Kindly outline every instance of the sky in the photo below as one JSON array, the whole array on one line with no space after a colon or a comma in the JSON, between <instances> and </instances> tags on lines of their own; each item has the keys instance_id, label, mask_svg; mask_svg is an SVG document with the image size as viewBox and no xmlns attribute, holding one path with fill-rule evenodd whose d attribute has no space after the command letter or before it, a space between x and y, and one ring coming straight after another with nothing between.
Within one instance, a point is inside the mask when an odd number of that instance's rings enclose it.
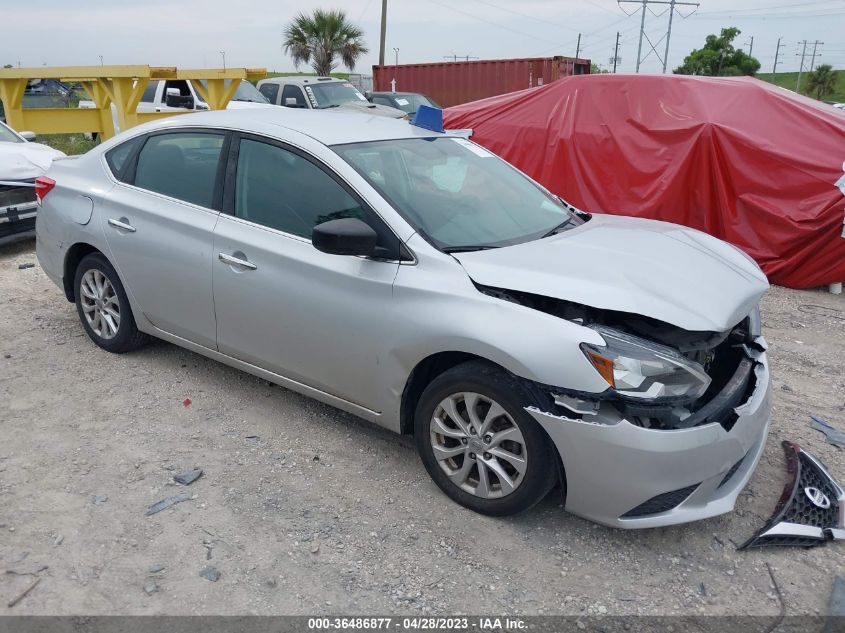
<instances>
[{"instance_id":1,"label":"sky","mask_svg":"<svg viewBox=\"0 0 845 633\"><path fill-rule=\"evenodd\" d=\"M321 8L340 8L363 30L370 52L362 58L355 70L368 75L378 59L381 0L122 0L0 0L0 12L6 25L20 25L15 29L5 29L0 42L0 63L26 66L100 64L139 64L193 68L222 66L222 50L228 67L265 67L269 70L288 71L295 68L281 46L283 28L297 12ZM617 35L620 31L619 72L635 71L642 4L635 2L618 4L615 0L388 0L386 62L394 64L396 47L400 63L436 62L454 56L484 59L575 55L580 32L582 56L608 68ZM706 36L730 25L743 31L735 43L748 52L753 36L753 53L762 63L761 72L771 73L778 39L782 37L778 72L798 71L804 39L808 41L806 68L816 47L816 62L845 68L845 0L700 0L700 7L678 6L674 18L668 61L669 70L681 64L686 53L702 45ZM646 33L663 56L668 18L667 5L653 4L646 16ZM640 72L660 72L663 65L653 52L643 62ZM649 51L648 41L643 41L643 56Z\"/></svg>"}]
</instances>

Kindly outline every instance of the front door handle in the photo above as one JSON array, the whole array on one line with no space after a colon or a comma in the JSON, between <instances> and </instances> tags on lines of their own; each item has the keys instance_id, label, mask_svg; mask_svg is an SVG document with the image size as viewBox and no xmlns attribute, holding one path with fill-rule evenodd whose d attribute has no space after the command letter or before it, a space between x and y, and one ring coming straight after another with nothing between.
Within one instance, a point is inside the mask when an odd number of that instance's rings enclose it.
<instances>
[{"instance_id":1,"label":"front door handle","mask_svg":"<svg viewBox=\"0 0 845 633\"><path fill-rule=\"evenodd\" d=\"M225 263L230 265L240 267L249 270L256 270L257 266L249 261L223 253L218 253L219 260Z\"/></svg>"},{"instance_id":2,"label":"front door handle","mask_svg":"<svg viewBox=\"0 0 845 633\"><path fill-rule=\"evenodd\" d=\"M133 234L136 230L133 226L128 223L125 218L117 219L112 218L108 220L108 224L114 227L119 229Z\"/></svg>"}]
</instances>

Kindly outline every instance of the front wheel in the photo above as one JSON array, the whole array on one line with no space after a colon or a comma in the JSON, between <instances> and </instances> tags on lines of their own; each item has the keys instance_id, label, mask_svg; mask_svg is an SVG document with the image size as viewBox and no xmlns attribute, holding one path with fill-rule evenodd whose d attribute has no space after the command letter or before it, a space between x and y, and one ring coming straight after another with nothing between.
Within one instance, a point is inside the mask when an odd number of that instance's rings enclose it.
<instances>
[{"instance_id":1,"label":"front wheel","mask_svg":"<svg viewBox=\"0 0 845 633\"><path fill-rule=\"evenodd\" d=\"M105 350L115 353L121 353L133 350L147 342L147 336L138 330L124 289L114 268L103 255L95 252L84 257L77 267L74 283L78 315L86 332L93 342Z\"/></svg>"},{"instance_id":2,"label":"front wheel","mask_svg":"<svg viewBox=\"0 0 845 633\"><path fill-rule=\"evenodd\" d=\"M422 394L415 414L415 433L417 449L428 472L437 485L455 502L480 513L497 516L511 515L527 510L546 496L556 481L556 454L547 435L523 408L531 402L516 378L497 367L484 362L474 361L456 366L437 377Z\"/></svg>"}]
</instances>

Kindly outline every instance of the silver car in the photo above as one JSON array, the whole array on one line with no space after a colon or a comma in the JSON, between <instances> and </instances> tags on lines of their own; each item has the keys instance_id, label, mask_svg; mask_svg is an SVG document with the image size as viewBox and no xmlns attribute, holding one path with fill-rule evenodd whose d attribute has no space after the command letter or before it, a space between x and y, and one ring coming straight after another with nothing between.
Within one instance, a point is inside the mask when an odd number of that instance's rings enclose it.
<instances>
[{"instance_id":1,"label":"silver car","mask_svg":"<svg viewBox=\"0 0 845 633\"><path fill-rule=\"evenodd\" d=\"M730 511L762 455L770 418L770 375L757 305L769 285L757 265L740 251L703 233L665 223L579 212L477 144L401 121L350 114L268 109L190 114L136 127L80 157L56 161L39 185L37 252L43 269L76 305L81 324L94 343L110 352L128 352L155 336L322 401L399 433L413 435L425 469L448 497L469 508L492 516L526 511L559 485L569 511L606 525L633 528L676 524Z\"/></svg>"}]
</instances>

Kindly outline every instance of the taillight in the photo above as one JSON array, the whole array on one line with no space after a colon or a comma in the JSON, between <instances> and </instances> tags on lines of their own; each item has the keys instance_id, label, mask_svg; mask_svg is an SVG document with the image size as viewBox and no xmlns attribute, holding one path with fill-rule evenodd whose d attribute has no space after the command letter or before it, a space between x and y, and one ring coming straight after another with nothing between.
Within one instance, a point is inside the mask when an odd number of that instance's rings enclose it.
<instances>
[{"instance_id":1,"label":"taillight","mask_svg":"<svg viewBox=\"0 0 845 633\"><path fill-rule=\"evenodd\" d=\"M43 202L44 197L55 187L56 183L53 179L45 176L38 176L35 181L35 191L37 199L39 203Z\"/></svg>"}]
</instances>

